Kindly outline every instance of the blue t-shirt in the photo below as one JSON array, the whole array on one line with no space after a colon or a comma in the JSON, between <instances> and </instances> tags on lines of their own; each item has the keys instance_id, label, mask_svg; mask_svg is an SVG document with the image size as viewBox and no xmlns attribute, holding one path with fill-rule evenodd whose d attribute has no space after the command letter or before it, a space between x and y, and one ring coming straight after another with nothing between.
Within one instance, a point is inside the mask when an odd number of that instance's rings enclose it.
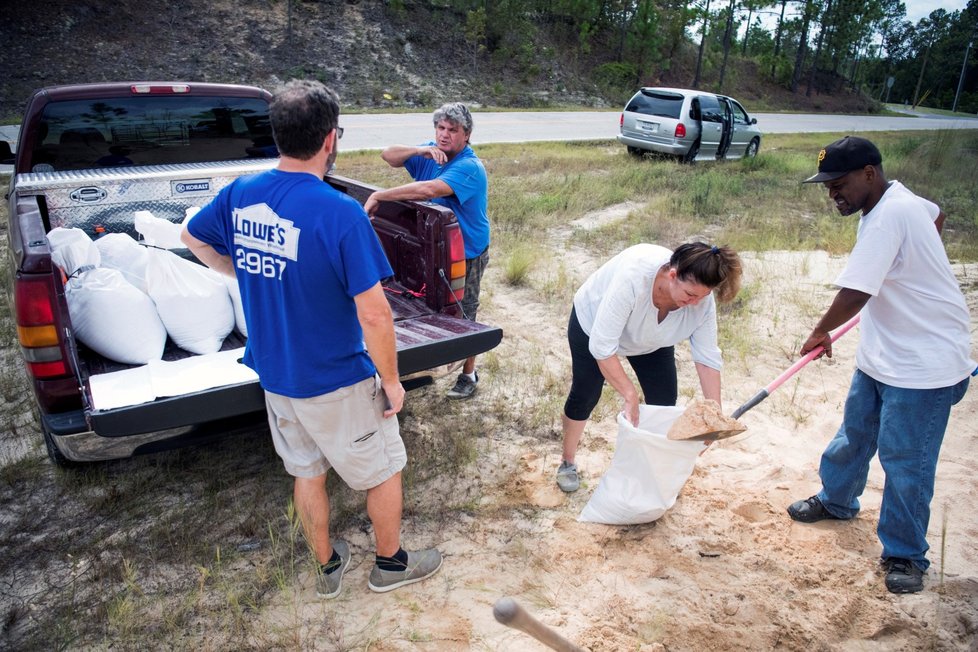
<instances>
[{"instance_id":1,"label":"blue t-shirt","mask_svg":"<svg viewBox=\"0 0 978 652\"><path fill-rule=\"evenodd\" d=\"M433 202L451 209L458 219L463 236L466 258L475 258L485 250L490 241L490 231L487 210L487 175L482 163L471 147L467 146L443 166L430 159L422 156L412 156L406 160L404 166L415 181L426 181L438 179L446 183L453 191L452 195L434 199ZM429 141L426 146L436 145L433 141Z\"/></svg>"},{"instance_id":2,"label":"blue t-shirt","mask_svg":"<svg viewBox=\"0 0 978 652\"><path fill-rule=\"evenodd\" d=\"M233 260L249 336L243 362L257 372L262 388L288 397L305 398L321 395L361 381L377 372L365 349L353 298L394 273L361 205L311 174L273 170L236 179L189 221L189 233Z\"/></svg>"}]
</instances>

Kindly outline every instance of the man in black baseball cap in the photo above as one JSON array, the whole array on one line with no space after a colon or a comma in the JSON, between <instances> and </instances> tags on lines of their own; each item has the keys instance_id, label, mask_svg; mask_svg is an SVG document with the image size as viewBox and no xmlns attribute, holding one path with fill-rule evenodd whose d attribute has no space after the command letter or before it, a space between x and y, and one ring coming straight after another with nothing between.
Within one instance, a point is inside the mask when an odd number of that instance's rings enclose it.
<instances>
[{"instance_id":1,"label":"man in black baseball cap","mask_svg":"<svg viewBox=\"0 0 978 652\"><path fill-rule=\"evenodd\" d=\"M885 475L877 532L881 545L886 589L893 593L914 593L924 589L923 576L929 565L927 535L939 453L952 406L961 400L978 363L970 357L970 314L938 233L943 216L937 205L916 195L899 182L885 179L878 149L867 139L848 136L825 147L818 154L818 173L804 182L822 182L842 216L862 211L855 243L844 269L834 283L840 289L800 350L802 356L822 345L825 356L832 357L831 332L859 314L861 323L856 365L839 430L822 455L818 471L822 486L818 493L790 505L786 511L795 522L810 523L828 519L849 520L858 514L872 459L877 454Z\"/></svg>"},{"instance_id":2,"label":"man in black baseball cap","mask_svg":"<svg viewBox=\"0 0 978 652\"><path fill-rule=\"evenodd\" d=\"M806 183L827 182L841 177L853 171L862 169L868 166L880 166L882 162L881 154L875 145L869 140L855 136L847 136L830 144L820 151L818 157L818 173L802 182Z\"/></svg>"}]
</instances>

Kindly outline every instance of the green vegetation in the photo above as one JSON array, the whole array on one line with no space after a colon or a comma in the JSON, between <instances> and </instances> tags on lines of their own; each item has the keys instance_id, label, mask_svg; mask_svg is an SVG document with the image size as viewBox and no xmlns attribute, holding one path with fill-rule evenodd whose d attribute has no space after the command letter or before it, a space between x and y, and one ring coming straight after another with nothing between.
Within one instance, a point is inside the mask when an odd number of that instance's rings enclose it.
<instances>
[{"instance_id":1,"label":"green vegetation","mask_svg":"<svg viewBox=\"0 0 978 652\"><path fill-rule=\"evenodd\" d=\"M626 219L572 234L572 241L610 253L640 241L655 241L671 247L696 234L746 251L823 249L835 254L848 253L855 239L856 218L839 217L821 185L804 185L800 181L815 172L815 158L821 147L844 134L767 135L755 159L688 166L666 159L634 159L617 143L496 144L476 147L490 174L490 209L497 260L505 260L514 252L546 241L546 234L594 212L627 201L640 203ZM973 209L978 200L973 172L978 166L978 133L969 130L926 132L881 132L870 135L883 152L885 174L938 203L947 215L944 237L951 258L966 261L978 260L978 218ZM405 172L379 165L377 153L340 154L339 165L344 174L386 187L405 182Z\"/></svg>"}]
</instances>

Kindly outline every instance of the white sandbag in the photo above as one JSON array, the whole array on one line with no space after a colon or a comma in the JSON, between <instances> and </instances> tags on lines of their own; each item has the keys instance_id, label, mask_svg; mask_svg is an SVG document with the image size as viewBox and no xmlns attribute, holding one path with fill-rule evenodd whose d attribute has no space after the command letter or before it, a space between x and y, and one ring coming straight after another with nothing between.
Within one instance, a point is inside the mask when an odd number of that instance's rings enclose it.
<instances>
[{"instance_id":1,"label":"white sandbag","mask_svg":"<svg viewBox=\"0 0 978 652\"><path fill-rule=\"evenodd\" d=\"M146 292L146 269L148 258L147 249L126 233L109 233L97 239L95 243L101 258L101 266L120 271L127 280L142 291Z\"/></svg>"},{"instance_id":2,"label":"white sandbag","mask_svg":"<svg viewBox=\"0 0 978 652\"><path fill-rule=\"evenodd\" d=\"M224 340L235 326L235 316L228 290L218 274L207 268L184 259L169 251L151 248L147 250L148 256L146 280L148 293L155 303L166 330L177 346L195 354L213 353L220 349Z\"/></svg>"},{"instance_id":3,"label":"white sandbag","mask_svg":"<svg viewBox=\"0 0 978 652\"><path fill-rule=\"evenodd\" d=\"M231 277L224 274L220 274L220 278L225 284L232 302L235 320L235 326L239 333L245 337L248 337L247 327L244 314L239 285L236 277Z\"/></svg>"},{"instance_id":4,"label":"white sandbag","mask_svg":"<svg viewBox=\"0 0 978 652\"><path fill-rule=\"evenodd\" d=\"M578 518L581 521L620 525L647 523L660 518L675 502L681 489L692 472L697 458L704 448L703 442L678 441L668 440L666 434L673 422L685 409L681 407L640 405L639 428L634 427L621 413L618 417L618 434L614 456L610 467L601 479L597 488Z\"/></svg>"},{"instance_id":5,"label":"white sandbag","mask_svg":"<svg viewBox=\"0 0 978 652\"><path fill-rule=\"evenodd\" d=\"M128 364L144 364L161 358L166 340L166 333L152 300L143 292L127 281L118 270L96 267L100 262L100 252L88 235L79 229L55 228L47 236L52 252L52 261L68 275L65 294L74 334L79 341L106 358Z\"/></svg>"},{"instance_id":6,"label":"white sandbag","mask_svg":"<svg viewBox=\"0 0 978 652\"><path fill-rule=\"evenodd\" d=\"M47 237L51 251L52 261L68 276L75 274L81 267L98 267L101 261L99 251L86 233L79 228L71 228L57 227L48 232Z\"/></svg>"},{"instance_id":7,"label":"white sandbag","mask_svg":"<svg viewBox=\"0 0 978 652\"><path fill-rule=\"evenodd\" d=\"M75 337L95 352L114 361L129 364L142 364L161 359L167 334L153 302L149 296L134 286L117 270L106 268L95 268L70 278L66 286L66 299Z\"/></svg>"},{"instance_id":8,"label":"white sandbag","mask_svg":"<svg viewBox=\"0 0 978 652\"><path fill-rule=\"evenodd\" d=\"M148 245L166 249L186 248L180 239L182 228L181 224L175 223L165 219L156 217L150 211L134 211L134 226L137 232L141 234Z\"/></svg>"}]
</instances>

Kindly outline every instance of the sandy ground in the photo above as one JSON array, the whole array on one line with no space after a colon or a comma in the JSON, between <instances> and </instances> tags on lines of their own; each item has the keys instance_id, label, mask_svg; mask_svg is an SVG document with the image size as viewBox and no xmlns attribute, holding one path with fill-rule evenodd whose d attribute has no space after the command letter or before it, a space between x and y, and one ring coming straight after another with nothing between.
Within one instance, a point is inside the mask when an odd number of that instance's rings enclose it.
<instances>
[{"instance_id":1,"label":"sandy ground","mask_svg":"<svg viewBox=\"0 0 978 652\"><path fill-rule=\"evenodd\" d=\"M978 520L972 507L978 494L978 390L973 389L953 411L941 457L929 533L931 568L922 594L895 597L886 591L877 565L881 547L875 533L883 482L882 470L874 460L860 515L853 521L804 525L791 522L784 507L819 490L818 457L837 429L852 370L857 330L837 342L834 360L815 361L742 418L748 432L715 445L700 457L675 506L654 524L618 527L578 522L577 518L610 463L615 448L617 403L610 400L587 430L578 459L585 481L581 491L566 497L552 479L559 459L559 401L552 400L550 437L531 437L515 426L492 425L479 452L477 507L436 531L419 531L407 520L404 540L414 545L439 545L445 554L445 566L434 579L378 597L366 589L371 544L366 534L349 536L355 557L341 598L326 605L313 599L310 578L300 593L286 597L264 617L281 625L315 629L325 617L335 638L331 646L376 650L547 650L526 634L495 623L491 610L498 597L512 596L544 623L584 648L596 651L641 650L978 650ZM556 275L567 274L573 287L601 262L573 245L575 231L566 232L560 253L539 262L528 290L503 287L499 260L487 275L487 299L480 318L506 330L497 368L465 410L472 417L509 401L515 414L527 405L520 393L554 385L567 386L569 360L564 334L568 305L539 291ZM802 339L832 296L831 282L845 260L810 252L745 255L746 286L750 289L750 314L733 350L727 349L723 394L728 413L792 364ZM699 392L687 349L679 349L681 404ZM978 265L955 266L967 292L973 320L978 313ZM576 230L614 221L616 214L605 213L571 226ZM534 368L529 387L511 381Z\"/></svg>"},{"instance_id":2,"label":"sandy ground","mask_svg":"<svg viewBox=\"0 0 978 652\"><path fill-rule=\"evenodd\" d=\"M446 556L442 570L431 580L378 596L366 588L374 547L365 519L347 520L333 535L348 539L355 555L339 599L317 600L308 570L243 613L245 645L232 648L371 651L546 650L541 643L494 620L491 608L500 597L511 596L544 624L591 651L812 650L978 650L978 520L973 509L978 493L978 390L973 388L953 411L941 457L929 533L931 566L923 593L896 597L885 590L878 566L880 547L875 532L884 475L874 460L860 515L854 521L801 525L790 521L784 507L817 491L819 455L838 427L853 365L857 330L837 342L834 359L812 363L742 418L746 433L714 445L700 456L675 505L656 523L619 527L577 521L613 457L617 433L618 399L609 391L586 432L578 458L584 481L580 492L565 496L553 483L560 452L559 415L570 377L565 331L570 298L579 283L604 260L578 244L587 230L612 226L636 207L627 204L578 220L553 237L551 252L537 260L527 285L516 289L503 284L504 260L494 260L487 274L480 320L501 326L506 334L499 349L479 359L482 379L477 397L459 405L442 397L453 377L410 395L402 423L410 461L444 442L453 429L470 433L476 459L459 471L433 471L419 479L406 472L405 546L439 546ZM846 261L819 252L745 254L745 311L725 318L733 325L726 338L723 399L728 414L792 364L801 342L834 293L830 283ZM145 541L125 518L100 512L102 483L153 475L153 455L84 481L47 472L38 493L12 481L0 520L44 544L42 565L25 558L4 590L26 595L21 574L42 586L61 577L56 568L71 568L56 545L65 526L60 519L34 527L32 514L54 514L48 503L80 494L72 509L95 518L96 531ZM95 648L228 650L228 627L208 620L208 610L199 606L199 620L178 639L133 641L113 629ZM273 485L247 482L240 471L224 469L232 484L241 483L241 496L229 501L232 523L257 497L246 492L273 486L274 514L288 498L288 482L268 447L241 455L244 467L279 478ZM206 500L206 480L174 471L194 455L172 456L152 493L161 503ZM196 568L149 568L141 561L139 595L154 599L163 588L197 576ZM261 523L256 540L231 558L226 573L258 575L269 545ZM978 264L955 267L972 309L972 349L978 313ZM687 347L678 347L681 404L697 396L698 387ZM17 628L29 628L31 609L43 609L58 596L50 591L5 614ZM100 592L105 570L123 563L112 557L77 590ZM101 610L76 617L104 619ZM221 524L207 524L221 541ZM228 600L218 589L207 600ZM11 460L22 454L12 449L3 452Z\"/></svg>"}]
</instances>

